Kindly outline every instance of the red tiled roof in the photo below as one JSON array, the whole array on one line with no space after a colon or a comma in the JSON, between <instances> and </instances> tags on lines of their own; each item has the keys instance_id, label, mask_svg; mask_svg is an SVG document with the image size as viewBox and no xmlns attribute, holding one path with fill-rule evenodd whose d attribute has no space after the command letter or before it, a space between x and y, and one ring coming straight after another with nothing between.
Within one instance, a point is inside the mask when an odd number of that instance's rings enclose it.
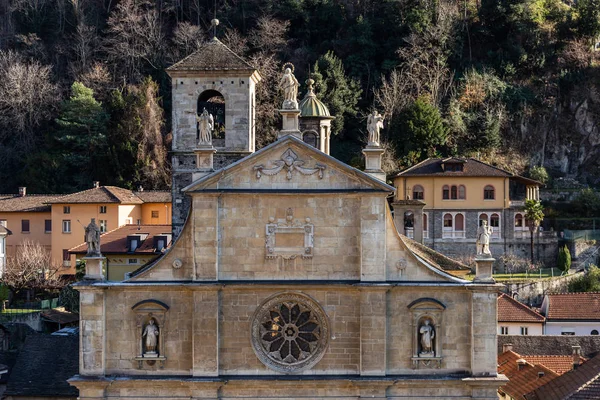
<instances>
[{"instance_id":1,"label":"red tiled roof","mask_svg":"<svg viewBox=\"0 0 600 400\"><path fill-rule=\"evenodd\" d=\"M491 176L515 178L521 180L534 184L542 185L542 183L534 180L516 175L497 167L488 164L473 158L449 158L445 159L437 158L429 158L409 168L392 175L392 178L403 176L436 176L459 177L478 177L482 176L487 177ZM442 163L463 163L463 171L445 171L442 167Z\"/></svg>"},{"instance_id":2,"label":"red tiled roof","mask_svg":"<svg viewBox=\"0 0 600 400\"><path fill-rule=\"evenodd\" d=\"M112 186L101 186L99 187L90 189L58 197L47 202L50 204L63 204L86 203L109 203L132 204L141 204L144 202L130 190Z\"/></svg>"},{"instance_id":3,"label":"red tiled roof","mask_svg":"<svg viewBox=\"0 0 600 400\"><path fill-rule=\"evenodd\" d=\"M561 375L573 369L573 355L522 355L523 358L530 363L535 365L540 364L555 372L560 375ZM580 357L580 364L588 360L583 357Z\"/></svg>"},{"instance_id":4,"label":"red tiled roof","mask_svg":"<svg viewBox=\"0 0 600 400\"><path fill-rule=\"evenodd\" d=\"M132 193L139 198L145 203L172 203L172 197L170 191L149 191L143 190L145 191L136 191Z\"/></svg>"},{"instance_id":5,"label":"red tiled roof","mask_svg":"<svg viewBox=\"0 0 600 400\"><path fill-rule=\"evenodd\" d=\"M587 293L571 293L549 294L547 298L549 302L546 317L549 320L600 320L600 293L592 292Z\"/></svg>"},{"instance_id":6,"label":"red tiled roof","mask_svg":"<svg viewBox=\"0 0 600 400\"><path fill-rule=\"evenodd\" d=\"M517 400L525 400L524 396L528 393L549 382L560 375L542 365L536 365L526 362L520 370L517 361L522 358L520 355L511 351L508 351L498 356L498 372L505 375L509 378L509 382L499 388L499 392L504 393Z\"/></svg>"},{"instance_id":7,"label":"red tiled roof","mask_svg":"<svg viewBox=\"0 0 600 400\"><path fill-rule=\"evenodd\" d=\"M526 400L585 400L600 399L600 354L578 367L576 370L572 370L545 384L535 389L526 395Z\"/></svg>"},{"instance_id":8,"label":"red tiled roof","mask_svg":"<svg viewBox=\"0 0 600 400\"><path fill-rule=\"evenodd\" d=\"M101 235L100 241L101 247L101 252L104 254L159 254L161 253L155 249L154 237L165 234L171 236L171 225L125 225ZM134 253L129 252L127 245L127 237L130 235L138 235L143 234L148 235L145 239L137 248ZM75 254L83 254L87 252L87 246L85 242L79 245L70 249L69 252ZM170 246L171 243L167 243L167 247Z\"/></svg>"},{"instance_id":9,"label":"red tiled roof","mask_svg":"<svg viewBox=\"0 0 600 400\"><path fill-rule=\"evenodd\" d=\"M50 212L51 208L47 203L61 196L62 195L35 194L23 196L17 195L0 195L0 212Z\"/></svg>"},{"instance_id":10,"label":"red tiled roof","mask_svg":"<svg viewBox=\"0 0 600 400\"><path fill-rule=\"evenodd\" d=\"M503 293L498 298L498 322L535 322L544 323L545 317L509 296Z\"/></svg>"}]
</instances>

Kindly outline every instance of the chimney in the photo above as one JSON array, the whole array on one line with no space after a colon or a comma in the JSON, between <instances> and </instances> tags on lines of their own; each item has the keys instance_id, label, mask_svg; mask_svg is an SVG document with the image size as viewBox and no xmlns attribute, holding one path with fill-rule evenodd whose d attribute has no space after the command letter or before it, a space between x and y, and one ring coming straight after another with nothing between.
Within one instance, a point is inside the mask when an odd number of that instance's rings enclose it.
<instances>
[{"instance_id":1,"label":"chimney","mask_svg":"<svg viewBox=\"0 0 600 400\"><path fill-rule=\"evenodd\" d=\"M20 197L25 197L26 195L26 187L19 187L18 189L18 193Z\"/></svg>"},{"instance_id":2,"label":"chimney","mask_svg":"<svg viewBox=\"0 0 600 400\"><path fill-rule=\"evenodd\" d=\"M541 371L539 371L538 374L538 379L540 379L544 377L545 376L545 372Z\"/></svg>"},{"instance_id":3,"label":"chimney","mask_svg":"<svg viewBox=\"0 0 600 400\"><path fill-rule=\"evenodd\" d=\"M513 344L511 343L505 343L507 344L503 344L502 348L502 352L512 351L513 349Z\"/></svg>"},{"instance_id":4,"label":"chimney","mask_svg":"<svg viewBox=\"0 0 600 400\"><path fill-rule=\"evenodd\" d=\"M516 362L518 366L518 370L520 371L524 369L524 367L527 365L527 361L526 360L521 358L522 359L518 359Z\"/></svg>"},{"instance_id":5,"label":"chimney","mask_svg":"<svg viewBox=\"0 0 600 400\"><path fill-rule=\"evenodd\" d=\"M579 367L581 360L580 361L581 351L581 346L577 345L573 346L572 345L573 353L572 355L573 359L573 370L577 369Z\"/></svg>"},{"instance_id":6,"label":"chimney","mask_svg":"<svg viewBox=\"0 0 600 400\"><path fill-rule=\"evenodd\" d=\"M93 188L99 188L100 186L100 182L98 181L93 181Z\"/></svg>"}]
</instances>

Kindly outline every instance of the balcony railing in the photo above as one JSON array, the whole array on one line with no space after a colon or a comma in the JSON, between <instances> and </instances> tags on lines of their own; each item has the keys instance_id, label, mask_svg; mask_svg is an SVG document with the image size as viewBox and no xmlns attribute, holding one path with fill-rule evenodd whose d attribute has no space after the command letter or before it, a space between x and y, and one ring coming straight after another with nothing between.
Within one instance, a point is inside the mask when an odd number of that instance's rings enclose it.
<instances>
[{"instance_id":1,"label":"balcony railing","mask_svg":"<svg viewBox=\"0 0 600 400\"><path fill-rule=\"evenodd\" d=\"M414 228L405 228L405 232L406 236L412 239L414 239ZM423 231L423 237L424 239L428 239L429 238L428 231Z\"/></svg>"},{"instance_id":2,"label":"balcony railing","mask_svg":"<svg viewBox=\"0 0 600 400\"><path fill-rule=\"evenodd\" d=\"M512 200L509 202L509 206L512 207L524 207L525 205L525 200Z\"/></svg>"},{"instance_id":3,"label":"balcony railing","mask_svg":"<svg viewBox=\"0 0 600 400\"><path fill-rule=\"evenodd\" d=\"M443 231L442 234L442 238L465 238L465 231Z\"/></svg>"}]
</instances>

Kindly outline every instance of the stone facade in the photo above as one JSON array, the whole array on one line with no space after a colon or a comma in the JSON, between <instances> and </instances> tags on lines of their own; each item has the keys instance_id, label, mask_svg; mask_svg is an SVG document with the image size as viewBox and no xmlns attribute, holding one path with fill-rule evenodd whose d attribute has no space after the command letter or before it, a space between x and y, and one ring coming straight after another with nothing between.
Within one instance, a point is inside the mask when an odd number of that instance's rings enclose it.
<instances>
[{"instance_id":1,"label":"stone facade","mask_svg":"<svg viewBox=\"0 0 600 400\"><path fill-rule=\"evenodd\" d=\"M275 399L346 399L379 398L493 399L504 378L497 375L496 297L499 285L468 282L454 276L412 251L395 229L387 199L393 188L336 160L289 135L216 173L209 174L182 188L190 200L191 210L178 239L164 256L124 282L85 281L76 286L81 293L81 335L80 372L69 381L80 389L80 399L132 398ZM159 354L153 357L141 356L143 318L157 320ZM419 331L423 317L429 319L437 335L433 337L435 354L423 356ZM260 345L271 350L259 356ZM281 162L292 154L294 162Z\"/></svg>"}]
</instances>

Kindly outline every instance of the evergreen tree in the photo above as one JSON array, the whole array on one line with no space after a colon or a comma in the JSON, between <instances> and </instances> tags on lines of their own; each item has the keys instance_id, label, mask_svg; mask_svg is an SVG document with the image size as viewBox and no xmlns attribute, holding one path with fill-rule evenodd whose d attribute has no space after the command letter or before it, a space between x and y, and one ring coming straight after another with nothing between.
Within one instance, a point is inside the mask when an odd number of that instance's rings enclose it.
<instances>
[{"instance_id":1,"label":"evergreen tree","mask_svg":"<svg viewBox=\"0 0 600 400\"><path fill-rule=\"evenodd\" d=\"M78 190L89 187L93 180L107 181L110 174L110 160L107 156L108 145L107 140L107 125L109 116L103 108L101 103L94 98L93 90L78 82L74 82L71 88L71 97L63 103L59 116L56 120L58 127L55 137L59 149L57 156L60 160L60 166L64 177L69 177L69 181L64 182L63 190Z\"/></svg>"},{"instance_id":2,"label":"evergreen tree","mask_svg":"<svg viewBox=\"0 0 600 400\"><path fill-rule=\"evenodd\" d=\"M543 208L542 203L538 200L529 199L525 201L525 218L528 222L531 236L530 237L530 247L531 263L534 264L534 234L537 230L540 224L544 217Z\"/></svg>"},{"instance_id":3,"label":"evergreen tree","mask_svg":"<svg viewBox=\"0 0 600 400\"><path fill-rule=\"evenodd\" d=\"M559 247L559 251L557 263L557 267L561 270L563 274L567 274L570 269L571 265L571 255L569 250L567 246L566 245L560 248Z\"/></svg>"},{"instance_id":4,"label":"evergreen tree","mask_svg":"<svg viewBox=\"0 0 600 400\"><path fill-rule=\"evenodd\" d=\"M331 115L336 117L332 122L332 133L339 134L344 127L345 119L357 116L357 104L362 91L357 81L346 76L342 61L333 52L329 51L318 59L314 66L314 72L311 77L315 80L316 93L320 100L328 107Z\"/></svg>"},{"instance_id":5,"label":"evergreen tree","mask_svg":"<svg viewBox=\"0 0 600 400\"><path fill-rule=\"evenodd\" d=\"M400 146L404 145L404 155L412 151L417 153L419 158L423 158L429 155L434 155L440 147L445 145L447 140L447 130L438 108L428 102L423 98L418 98L414 103L409 106L401 113L400 120L400 135L394 138L397 144Z\"/></svg>"}]
</instances>

